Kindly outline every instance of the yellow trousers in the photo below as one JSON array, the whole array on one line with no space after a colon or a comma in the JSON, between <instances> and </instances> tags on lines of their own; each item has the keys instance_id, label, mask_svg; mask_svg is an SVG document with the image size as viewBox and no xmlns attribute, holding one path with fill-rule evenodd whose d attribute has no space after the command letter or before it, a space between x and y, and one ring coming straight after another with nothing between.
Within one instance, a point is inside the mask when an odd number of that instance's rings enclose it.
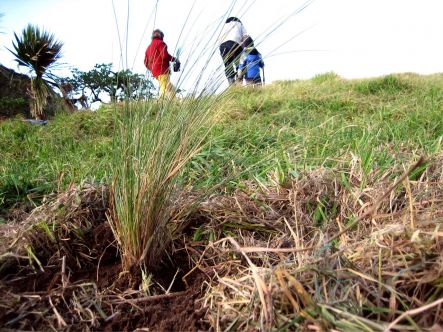
<instances>
[{"instance_id":1,"label":"yellow trousers","mask_svg":"<svg viewBox=\"0 0 443 332\"><path fill-rule=\"evenodd\" d=\"M170 81L170 74L168 73L169 74L165 74L157 76L156 78L158 81L160 85L160 97L164 97L167 94L172 97L175 97L175 89L171 82Z\"/></svg>"}]
</instances>

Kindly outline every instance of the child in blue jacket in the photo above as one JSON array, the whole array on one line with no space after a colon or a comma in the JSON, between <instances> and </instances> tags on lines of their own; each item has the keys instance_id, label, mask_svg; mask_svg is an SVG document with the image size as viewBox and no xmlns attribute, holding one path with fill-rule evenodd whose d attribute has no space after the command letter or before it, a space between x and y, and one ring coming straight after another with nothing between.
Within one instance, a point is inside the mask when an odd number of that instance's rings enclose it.
<instances>
[{"instance_id":1,"label":"child in blue jacket","mask_svg":"<svg viewBox=\"0 0 443 332\"><path fill-rule=\"evenodd\" d=\"M260 72L260 69L264 67L264 63L261 55L255 47L252 38L248 36L243 43L244 50L240 60L239 71L238 75L239 79L245 79L246 85L261 85L262 83Z\"/></svg>"}]
</instances>

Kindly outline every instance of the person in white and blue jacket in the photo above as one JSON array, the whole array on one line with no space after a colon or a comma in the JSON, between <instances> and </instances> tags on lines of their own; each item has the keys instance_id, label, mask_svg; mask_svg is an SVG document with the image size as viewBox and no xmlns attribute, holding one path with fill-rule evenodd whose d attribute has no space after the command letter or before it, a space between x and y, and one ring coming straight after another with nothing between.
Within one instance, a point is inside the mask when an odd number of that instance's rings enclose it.
<instances>
[{"instance_id":1,"label":"person in white and blue jacket","mask_svg":"<svg viewBox=\"0 0 443 332\"><path fill-rule=\"evenodd\" d=\"M246 85L251 85L255 86L258 85L262 85L262 82L260 69L264 67L264 63L261 55L255 47L252 38L248 36L243 42L244 50L240 60L238 77L245 80Z\"/></svg>"},{"instance_id":2,"label":"person in white and blue jacket","mask_svg":"<svg viewBox=\"0 0 443 332\"><path fill-rule=\"evenodd\" d=\"M229 84L230 85L234 84L236 80L236 76L238 68L238 64L243 50L241 43L247 37L247 33L245 28L240 20L236 17L229 17L226 21L224 25L219 39L220 47L219 47L221 56L223 60L225 68L225 74Z\"/></svg>"}]
</instances>

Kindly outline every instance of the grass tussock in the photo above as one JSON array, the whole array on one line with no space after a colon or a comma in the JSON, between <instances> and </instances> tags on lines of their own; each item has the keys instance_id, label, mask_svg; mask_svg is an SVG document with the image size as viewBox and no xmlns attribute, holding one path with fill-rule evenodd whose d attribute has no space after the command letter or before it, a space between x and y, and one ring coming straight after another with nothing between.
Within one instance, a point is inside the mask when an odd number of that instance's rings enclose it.
<instances>
[{"instance_id":1,"label":"grass tussock","mask_svg":"<svg viewBox=\"0 0 443 332\"><path fill-rule=\"evenodd\" d=\"M112 167L113 179L111 193L111 209L109 221L121 249L124 267L128 270L134 266L141 266L148 270L158 264L164 251L171 239L168 223L180 217L174 213L173 197L180 187L180 175L185 165L203 148L203 144L218 117L217 97L209 98L201 96L194 98L187 98L180 101L164 99L151 103L140 103L126 104L122 112L117 114L118 129L115 137ZM179 211L185 215L187 211Z\"/></svg>"}]
</instances>

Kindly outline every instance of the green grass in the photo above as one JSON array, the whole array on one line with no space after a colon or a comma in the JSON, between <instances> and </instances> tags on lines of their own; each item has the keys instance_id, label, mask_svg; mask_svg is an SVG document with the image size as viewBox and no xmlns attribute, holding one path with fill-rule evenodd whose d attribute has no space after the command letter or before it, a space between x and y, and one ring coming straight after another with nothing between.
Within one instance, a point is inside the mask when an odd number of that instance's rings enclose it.
<instances>
[{"instance_id":1,"label":"green grass","mask_svg":"<svg viewBox=\"0 0 443 332\"><path fill-rule=\"evenodd\" d=\"M360 80L343 80L333 73L326 73L305 81L292 81L276 82L262 89L235 89L229 100L221 101L227 112L223 120L212 129L204 150L194 157L185 170L182 180L191 185L201 187L213 186L231 175L233 185L238 185L238 179L256 179L267 182L270 174L278 175L278 181L284 181L287 176L295 176L302 170L320 167L341 167L350 162L353 155L361 160L365 172L392 168L420 154L432 155L441 151L443 128L443 75L420 76L412 74L392 75L379 78ZM0 124L0 209L4 209L19 201L38 200L45 194L70 183L88 179L110 183L110 169L113 133L112 109L103 108L97 112L79 112L73 115L59 115L45 127L35 126L15 120L8 120ZM233 172L239 176L232 177Z\"/></svg>"},{"instance_id":2,"label":"green grass","mask_svg":"<svg viewBox=\"0 0 443 332\"><path fill-rule=\"evenodd\" d=\"M234 164L244 168L258 163L259 167L254 168L255 175L265 179L270 171L286 174L297 174L299 170L320 167L335 167L351 160L351 153L361 159L367 172L374 168L382 170L391 167L417 154L433 154L440 151L443 132L443 121L441 116L443 109L443 76L390 76L368 80L347 81L339 79L331 74L323 76L318 76L310 81L288 82L278 82L262 90L239 90L237 96L229 106L233 110L223 124L214 129L211 146L201 154L200 166L204 166L207 174L206 180L212 178L217 183L220 165ZM362 93L362 86L382 86L387 83L391 88L384 90L380 88L373 94ZM193 170L197 170L199 165L194 165ZM276 158L269 158L270 154L274 154Z\"/></svg>"},{"instance_id":3,"label":"green grass","mask_svg":"<svg viewBox=\"0 0 443 332\"><path fill-rule=\"evenodd\" d=\"M110 112L105 111L93 112L79 112L73 115L65 114L59 115L46 126L37 126L17 120L11 120L1 123L0 128L0 195L0 209L9 207L18 201L34 200L38 202L44 194L56 190L59 186L64 187L73 182L79 182L84 178L106 179L109 173L109 165L113 128L113 120Z\"/></svg>"}]
</instances>

